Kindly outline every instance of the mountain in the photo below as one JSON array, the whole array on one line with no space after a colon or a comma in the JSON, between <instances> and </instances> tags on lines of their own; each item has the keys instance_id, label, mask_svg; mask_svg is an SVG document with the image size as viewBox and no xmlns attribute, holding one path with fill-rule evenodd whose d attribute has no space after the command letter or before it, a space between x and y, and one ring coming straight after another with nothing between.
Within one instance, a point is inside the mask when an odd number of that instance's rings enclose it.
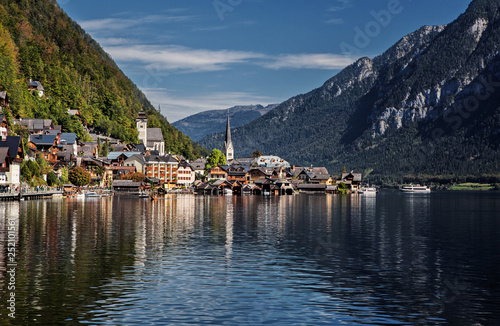
<instances>
[{"instance_id":1,"label":"mountain","mask_svg":"<svg viewBox=\"0 0 500 326\"><path fill-rule=\"evenodd\" d=\"M114 61L103 50L77 23L72 20L60 9L55 0L0 0L0 92L6 91L10 99L10 109L3 108L9 119L17 115L29 118L50 118L57 124L62 125L63 131L74 132L82 139L89 139L84 126L125 141L137 141L136 118L139 111L144 108L148 117L148 126L162 129L167 151L181 154L188 158L200 156L205 150L169 124L166 118L156 111L144 95L118 67ZM30 79L41 82L45 92L41 98L36 92L29 92L28 87ZM77 109L81 117L76 118L67 114L67 109Z\"/></svg>"},{"instance_id":2,"label":"mountain","mask_svg":"<svg viewBox=\"0 0 500 326\"><path fill-rule=\"evenodd\" d=\"M473 0L465 12L453 22L445 26L425 26L404 37L384 53L374 58L361 58L316 89L306 94L296 96L282 103L265 115L231 131L236 157L249 156L255 149L267 154L276 154L296 164L309 165L324 165L332 172L341 170L344 165L350 170L362 171L367 174L396 178L411 176L435 176L500 175L500 20L500 0ZM221 147L224 135L219 133L207 136L198 143L208 148Z\"/></svg>"},{"instance_id":3,"label":"mountain","mask_svg":"<svg viewBox=\"0 0 500 326\"><path fill-rule=\"evenodd\" d=\"M278 105L272 104L265 107L261 105L237 106L224 110L215 110L205 111L188 117L172 123L172 125L185 134L189 136L194 141L198 141L208 134L225 131L228 111L232 127L238 127L247 123L265 114Z\"/></svg>"}]
</instances>

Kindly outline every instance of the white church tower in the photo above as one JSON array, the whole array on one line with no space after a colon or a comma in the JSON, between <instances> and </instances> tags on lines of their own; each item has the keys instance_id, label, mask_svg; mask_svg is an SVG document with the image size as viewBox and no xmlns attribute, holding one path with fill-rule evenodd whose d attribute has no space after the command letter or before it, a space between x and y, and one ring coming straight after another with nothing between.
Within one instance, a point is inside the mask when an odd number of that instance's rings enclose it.
<instances>
[{"instance_id":1,"label":"white church tower","mask_svg":"<svg viewBox=\"0 0 500 326\"><path fill-rule=\"evenodd\" d=\"M224 155L225 153L226 161L228 162L234 159L234 149L231 138L231 134L229 118L229 109L228 111L227 122L225 140L223 149Z\"/></svg>"},{"instance_id":2,"label":"white church tower","mask_svg":"<svg viewBox=\"0 0 500 326\"><path fill-rule=\"evenodd\" d=\"M139 141L143 143L146 147L147 145L147 120L146 113L141 109L137 118L136 119L138 134Z\"/></svg>"}]
</instances>

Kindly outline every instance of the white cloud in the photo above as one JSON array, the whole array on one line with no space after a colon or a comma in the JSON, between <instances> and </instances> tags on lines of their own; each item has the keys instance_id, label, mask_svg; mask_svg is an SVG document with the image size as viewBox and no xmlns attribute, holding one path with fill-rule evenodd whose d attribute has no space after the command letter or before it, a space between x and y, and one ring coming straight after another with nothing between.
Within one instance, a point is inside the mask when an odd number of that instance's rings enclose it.
<instances>
[{"instance_id":1,"label":"white cloud","mask_svg":"<svg viewBox=\"0 0 500 326\"><path fill-rule=\"evenodd\" d=\"M124 18L108 18L91 20L83 21L79 22L80 26L88 32L118 31L141 25L148 24L178 22L191 20L195 16L180 16L158 15L149 15L144 17Z\"/></svg>"},{"instance_id":2,"label":"white cloud","mask_svg":"<svg viewBox=\"0 0 500 326\"><path fill-rule=\"evenodd\" d=\"M339 25L344 23L344 20L340 18L332 18L325 21L326 24L335 25Z\"/></svg>"},{"instance_id":3,"label":"white cloud","mask_svg":"<svg viewBox=\"0 0 500 326\"><path fill-rule=\"evenodd\" d=\"M329 54L285 54L287 55L282 55L276 58L271 62L266 63L265 67L272 69L321 69L334 70L341 69L353 63L357 58L343 55Z\"/></svg>"},{"instance_id":4,"label":"white cloud","mask_svg":"<svg viewBox=\"0 0 500 326\"><path fill-rule=\"evenodd\" d=\"M213 71L227 69L227 65L238 63L245 63L258 58L263 58L264 55L257 53L240 51L224 50L219 50L193 49L181 46L136 45L131 46L108 46L104 49L117 61L129 61L142 62L158 70L164 70L190 72Z\"/></svg>"}]
</instances>

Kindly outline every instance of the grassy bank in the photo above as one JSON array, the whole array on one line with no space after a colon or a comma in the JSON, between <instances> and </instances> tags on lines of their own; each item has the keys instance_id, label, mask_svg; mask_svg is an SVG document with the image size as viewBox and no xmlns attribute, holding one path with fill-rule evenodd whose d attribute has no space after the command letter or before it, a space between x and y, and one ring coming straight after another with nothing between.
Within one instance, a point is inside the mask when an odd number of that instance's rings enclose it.
<instances>
[{"instance_id":1,"label":"grassy bank","mask_svg":"<svg viewBox=\"0 0 500 326\"><path fill-rule=\"evenodd\" d=\"M448 188L450 190L460 190L458 191L465 190L480 190L485 191L494 190L496 185L477 183L459 183L461 184L456 184Z\"/></svg>"}]
</instances>

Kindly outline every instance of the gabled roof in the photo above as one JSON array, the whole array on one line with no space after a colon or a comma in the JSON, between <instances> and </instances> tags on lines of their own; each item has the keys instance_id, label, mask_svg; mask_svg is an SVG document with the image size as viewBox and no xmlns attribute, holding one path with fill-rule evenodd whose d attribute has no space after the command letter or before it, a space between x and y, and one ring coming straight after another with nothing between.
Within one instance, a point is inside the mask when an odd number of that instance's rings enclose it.
<instances>
[{"instance_id":1,"label":"gabled roof","mask_svg":"<svg viewBox=\"0 0 500 326\"><path fill-rule=\"evenodd\" d=\"M75 133L61 133L60 137L60 141L62 144L65 140L67 145L72 145L77 142L77 137Z\"/></svg>"},{"instance_id":2,"label":"gabled roof","mask_svg":"<svg viewBox=\"0 0 500 326\"><path fill-rule=\"evenodd\" d=\"M30 81L30 86L34 88L37 88L38 91L44 91L44 87L43 86L41 83L42 82L36 81Z\"/></svg>"},{"instance_id":3,"label":"gabled roof","mask_svg":"<svg viewBox=\"0 0 500 326\"><path fill-rule=\"evenodd\" d=\"M0 91L0 99L1 99L5 100L7 96L7 92L6 91L2 91L1 93Z\"/></svg>"},{"instance_id":4,"label":"gabled roof","mask_svg":"<svg viewBox=\"0 0 500 326\"><path fill-rule=\"evenodd\" d=\"M147 131L147 139L148 143L153 142L164 142L164 140L161 128L148 128Z\"/></svg>"},{"instance_id":5,"label":"gabled roof","mask_svg":"<svg viewBox=\"0 0 500 326\"><path fill-rule=\"evenodd\" d=\"M19 136L7 136L6 140L4 141L0 141L0 148L4 148L7 147L9 148L11 157L15 158L18 156L18 152L21 145L21 137Z\"/></svg>"},{"instance_id":6,"label":"gabled roof","mask_svg":"<svg viewBox=\"0 0 500 326\"><path fill-rule=\"evenodd\" d=\"M45 146L54 145L56 138L56 136L54 135L31 135L30 137L30 141L37 146Z\"/></svg>"},{"instance_id":7,"label":"gabled roof","mask_svg":"<svg viewBox=\"0 0 500 326\"><path fill-rule=\"evenodd\" d=\"M179 163L179 168L184 168L191 169L193 171L195 170L191 164L184 160Z\"/></svg>"},{"instance_id":8,"label":"gabled roof","mask_svg":"<svg viewBox=\"0 0 500 326\"><path fill-rule=\"evenodd\" d=\"M0 164L4 164L8 155L10 155L9 148L7 147L0 147Z\"/></svg>"},{"instance_id":9,"label":"gabled roof","mask_svg":"<svg viewBox=\"0 0 500 326\"><path fill-rule=\"evenodd\" d=\"M120 155L124 155L128 158L136 154L142 154L139 152L109 152L107 158L110 160L116 160Z\"/></svg>"},{"instance_id":10,"label":"gabled roof","mask_svg":"<svg viewBox=\"0 0 500 326\"><path fill-rule=\"evenodd\" d=\"M137 161L143 164L146 162L143 155L135 154L133 155L126 160L125 161L125 162L136 161Z\"/></svg>"}]
</instances>

